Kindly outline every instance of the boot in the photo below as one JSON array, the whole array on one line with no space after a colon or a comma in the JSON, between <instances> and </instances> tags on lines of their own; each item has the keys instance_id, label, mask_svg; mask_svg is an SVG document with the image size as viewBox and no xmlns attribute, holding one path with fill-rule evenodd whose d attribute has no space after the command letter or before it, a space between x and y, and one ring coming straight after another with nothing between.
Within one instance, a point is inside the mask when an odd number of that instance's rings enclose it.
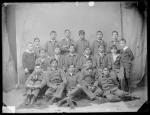
<instances>
[{"instance_id":1,"label":"boot","mask_svg":"<svg viewBox=\"0 0 150 115\"><path fill-rule=\"evenodd\" d=\"M70 98L69 99L68 97L67 102L71 109L74 109L74 104Z\"/></svg>"},{"instance_id":2,"label":"boot","mask_svg":"<svg viewBox=\"0 0 150 115\"><path fill-rule=\"evenodd\" d=\"M36 97L34 95L31 99L30 105L31 104L32 105L35 101Z\"/></svg>"}]
</instances>

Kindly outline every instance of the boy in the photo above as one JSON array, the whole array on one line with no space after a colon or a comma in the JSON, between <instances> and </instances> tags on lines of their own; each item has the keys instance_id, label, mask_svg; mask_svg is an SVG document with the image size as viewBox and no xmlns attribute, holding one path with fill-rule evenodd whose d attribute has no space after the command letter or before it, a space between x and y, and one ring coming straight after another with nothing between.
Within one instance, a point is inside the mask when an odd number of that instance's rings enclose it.
<instances>
[{"instance_id":1,"label":"boy","mask_svg":"<svg viewBox=\"0 0 150 115\"><path fill-rule=\"evenodd\" d=\"M60 69L64 67L64 57L61 53L61 49L58 47L57 46L54 50L54 56L53 54L50 58L50 60L56 59L58 62L58 68L60 68Z\"/></svg>"},{"instance_id":2,"label":"boy","mask_svg":"<svg viewBox=\"0 0 150 115\"><path fill-rule=\"evenodd\" d=\"M41 68L39 64L36 64L35 67L34 71L27 79L26 84L25 82L26 88L26 93L27 97L26 100L26 104L33 104L35 101L40 91L46 84L45 74L41 71Z\"/></svg>"},{"instance_id":3,"label":"boy","mask_svg":"<svg viewBox=\"0 0 150 115\"><path fill-rule=\"evenodd\" d=\"M125 90L125 84L124 73L124 69L121 64L120 61L120 54L117 53L117 46L116 45L112 45L111 49L110 47L111 51L111 54L108 54L107 57L107 64L109 65L107 65L110 71L111 69L111 72L115 72L116 75L117 73L117 78L115 78L119 80L119 82L120 86L118 87L122 90Z\"/></svg>"},{"instance_id":4,"label":"boy","mask_svg":"<svg viewBox=\"0 0 150 115\"><path fill-rule=\"evenodd\" d=\"M86 48L84 52L81 56L79 60L77 66L79 67L77 67L80 71L83 67L84 69L84 64L85 64L88 59L89 61L89 59L93 61L93 59L92 52L90 48Z\"/></svg>"},{"instance_id":5,"label":"boy","mask_svg":"<svg viewBox=\"0 0 150 115\"><path fill-rule=\"evenodd\" d=\"M103 32L101 31L97 31L97 36L96 34L97 39L95 40L94 41L92 47L93 45L93 54L95 55L98 51L98 49L100 45L104 45L104 51L106 52L107 45L105 41L103 39Z\"/></svg>"},{"instance_id":6,"label":"boy","mask_svg":"<svg viewBox=\"0 0 150 115\"><path fill-rule=\"evenodd\" d=\"M107 50L107 53L111 53L110 49L112 45L116 45L118 50L116 51L119 52L120 52L120 49L118 37L118 32L114 30L112 33L112 41L109 42Z\"/></svg>"},{"instance_id":7,"label":"boy","mask_svg":"<svg viewBox=\"0 0 150 115\"><path fill-rule=\"evenodd\" d=\"M54 52L55 48L59 46L59 44L57 40L56 39L57 35L56 30L55 32L54 30L50 32L50 39L46 45L46 49L49 56L53 56L54 54Z\"/></svg>"},{"instance_id":8,"label":"boy","mask_svg":"<svg viewBox=\"0 0 150 115\"><path fill-rule=\"evenodd\" d=\"M125 77L127 80L127 86L128 86L126 90L129 91L129 86L130 76L132 64L132 62L134 58L133 54L131 50L126 44L126 41L123 37L120 41L120 46L122 50L121 51L121 60L120 58L121 63L124 68L125 73Z\"/></svg>"},{"instance_id":9,"label":"boy","mask_svg":"<svg viewBox=\"0 0 150 115\"><path fill-rule=\"evenodd\" d=\"M55 60L51 60L50 65L51 63L51 67L47 70L47 84L48 88L46 92L45 91L45 95L47 102L51 97L50 104L53 104L56 99L61 99L63 95L63 91L65 87L65 80L63 74L64 74L62 70L58 68L58 61L54 59Z\"/></svg>"},{"instance_id":10,"label":"boy","mask_svg":"<svg viewBox=\"0 0 150 115\"><path fill-rule=\"evenodd\" d=\"M40 55L38 59L37 57L35 64L40 64L41 68L43 71L47 71L47 69L49 65L49 58L48 58L44 49L42 49L40 53Z\"/></svg>"},{"instance_id":11,"label":"boy","mask_svg":"<svg viewBox=\"0 0 150 115\"><path fill-rule=\"evenodd\" d=\"M83 30L79 30L79 36L80 38L77 42L77 53L80 55L82 55L84 51L88 46L89 48L89 43L85 38L85 31Z\"/></svg>"},{"instance_id":12,"label":"boy","mask_svg":"<svg viewBox=\"0 0 150 115\"><path fill-rule=\"evenodd\" d=\"M104 46L102 45L100 45L98 49L98 50L97 54L95 54L93 62L94 64L93 65L96 69L100 69L100 70L104 68L106 66L107 62L107 58L106 57L107 55L104 51Z\"/></svg>"},{"instance_id":13,"label":"boy","mask_svg":"<svg viewBox=\"0 0 150 115\"><path fill-rule=\"evenodd\" d=\"M34 37L34 51L36 55L36 59L39 57L41 49L42 49L40 45L40 40L37 36L35 39Z\"/></svg>"},{"instance_id":14,"label":"boy","mask_svg":"<svg viewBox=\"0 0 150 115\"><path fill-rule=\"evenodd\" d=\"M67 54L69 51L68 50L71 44L75 43L74 42L71 38L71 33L69 29L67 29L64 31L65 37L65 38L61 40L60 44L61 48L63 54Z\"/></svg>"},{"instance_id":15,"label":"boy","mask_svg":"<svg viewBox=\"0 0 150 115\"><path fill-rule=\"evenodd\" d=\"M68 66L71 65L75 65L76 68L77 66L78 61L79 59L79 55L74 51L76 51L75 46L74 44L71 44L69 48L69 52L64 58L65 62L64 60L65 65L64 63L66 70Z\"/></svg>"},{"instance_id":16,"label":"boy","mask_svg":"<svg viewBox=\"0 0 150 115\"><path fill-rule=\"evenodd\" d=\"M30 42L29 41L28 46L24 53L23 54L22 58L22 62L26 77L27 77L33 72L35 64L36 56L35 52L33 50L33 44L34 43Z\"/></svg>"},{"instance_id":17,"label":"boy","mask_svg":"<svg viewBox=\"0 0 150 115\"><path fill-rule=\"evenodd\" d=\"M123 100L128 100L139 99L140 97L132 95L128 92L126 92L122 90L119 89L118 86L117 82L112 78L112 75L115 75L113 74L111 75L109 72L108 68L105 67L103 70L102 74L99 75L98 82L99 87L101 87L104 92L103 96L107 98L109 100L107 101L113 102L117 102Z\"/></svg>"}]
</instances>

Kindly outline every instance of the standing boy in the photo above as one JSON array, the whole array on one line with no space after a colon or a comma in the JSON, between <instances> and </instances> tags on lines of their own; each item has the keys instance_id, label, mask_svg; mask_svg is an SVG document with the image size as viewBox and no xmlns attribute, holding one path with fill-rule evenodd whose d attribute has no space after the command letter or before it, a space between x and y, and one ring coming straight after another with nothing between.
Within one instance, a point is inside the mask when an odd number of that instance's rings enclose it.
<instances>
[{"instance_id":1,"label":"standing boy","mask_svg":"<svg viewBox=\"0 0 150 115\"><path fill-rule=\"evenodd\" d=\"M103 32L101 31L97 31L97 36L96 34L97 39L95 41L94 39L93 46L93 54L95 55L98 51L99 46L102 45L104 46L104 51L106 52L107 45L105 41L103 39Z\"/></svg>"},{"instance_id":2,"label":"standing boy","mask_svg":"<svg viewBox=\"0 0 150 115\"><path fill-rule=\"evenodd\" d=\"M34 46L33 44L34 47L33 48L36 55L36 59L39 57L41 49L42 49L40 45L40 40L37 36L35 39L34 37Z\"/></svg>"},{"instance_id":3,"label":"standing boy","mask_svg":"<svg viewBox=\"0 0 150 115\"><path fill-rule=\"evenodd\" d=\"M126 82L128 87L127 88L126 90L129 91L129 85L130 77L132 66L132 62L134 58L133 54L130 48L127 46L126 41L123 37L120 41L120 46L122 50L121 51L121 60L120 58L121 63L124 68L125 73L125 77L127 81L128 82Z\"/></svg>"},{"instance_id":4,"label":"standing boy","mask_svg":"<svg viewBox=\"0 0 150 115\"><path fill-rule=\"evenodd\" d=\"M85 38L85 31L83 30L79 30L79 36L80 38L77 42L77 52L80 56L81 55L84 53L85 49L89 47L89 43Z\"/></svg>"},{"instance_id":5,"label":"standing boy","mask_svg":"<svg viewBox=\"0 0 150 115\"><path fill-rule=\"evenodd\" d=\"M54 52L55 48L59 46L59 44L57 40L56 39L57 35L56 30L55 32L54 30L50 32L50 39L46 45L46 49L49 56L53 56L54 54Z\"/></svg>"},{"instance_id":6,"label":"standing boy","mask_svg":"<svg viewBox=\"0 0 150 115\"><path fill-rule=\"evenodd\" d=\"M33 49L33 44L34 43L30 42L29 41L28 46L27 48L23 54L22 58L22 62L26 77L27 77L33 72L35 64L36 56L36 55Z\"/></svg>"},{"instance_id":7,"label":"standing boy","mask_svg":"<svg viewBox=\"0 0 150 115\"><path fill-rule=\"evenodd\" d=\"M65 37L65 38L61 40L60 44L62 52L62 54L66 54L70 51L68 50L70 46L70 45L74 43L74 42L71 38L71 33L69 29L67 29L64 31Z\"/></svg>"}]
</instances>

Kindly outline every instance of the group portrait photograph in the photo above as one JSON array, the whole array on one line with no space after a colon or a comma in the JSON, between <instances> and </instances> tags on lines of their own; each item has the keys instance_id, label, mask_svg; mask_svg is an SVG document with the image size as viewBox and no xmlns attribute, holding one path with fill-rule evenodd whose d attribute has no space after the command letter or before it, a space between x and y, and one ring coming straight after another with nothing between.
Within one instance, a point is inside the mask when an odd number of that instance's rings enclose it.
<instances>
[{"instance_id":1,"label":"group portrait photograph","mask_svg":"<svg viewBox=\"0 0 150 115\"><path fill-rule=\"evenodd\" d=\"M76 1L72 2L39 2L3 3L2 8L2 90L2 113L60 113L64 112L69 113L75 113L82 112L86 113L95 112L138 112L143 105L148 102L148 90L147 67L147 0L140 0L136 1L94 1L80 2Z\"/></svg>"}]
</instances>

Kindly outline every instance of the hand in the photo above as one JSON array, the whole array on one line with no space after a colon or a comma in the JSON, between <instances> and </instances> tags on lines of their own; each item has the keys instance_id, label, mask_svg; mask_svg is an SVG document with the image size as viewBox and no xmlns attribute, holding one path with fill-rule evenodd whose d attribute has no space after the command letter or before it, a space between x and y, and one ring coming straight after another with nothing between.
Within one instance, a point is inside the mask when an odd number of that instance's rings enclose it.
<instances>
[{"instance_id":1,"label":"hand","mask_svg":"<svg viewBox=\"0 0 150 115\"><path fill-rule=\"evenodd\" d=\"M30 71L26 68L24 69L25 73L28 73Z\"/></svg>"}]
</instances>

